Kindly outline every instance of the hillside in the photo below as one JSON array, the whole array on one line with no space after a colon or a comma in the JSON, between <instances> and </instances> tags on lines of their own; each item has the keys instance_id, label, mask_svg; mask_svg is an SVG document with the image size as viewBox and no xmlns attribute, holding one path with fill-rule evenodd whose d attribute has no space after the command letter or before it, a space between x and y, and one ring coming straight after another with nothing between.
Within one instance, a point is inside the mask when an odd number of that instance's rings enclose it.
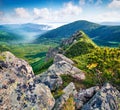
<instances>
[{"instance_id":1,"label":"hillside","mask_svg":"<svg viewBox=\"0 0 120 110\"><path fill-rule=\"evenodd\" d=\"M118 46L120 42L120 26L107 26L94 23L82 20L78 21L76 21L74 22L60 27L47 32L47 33L44 34L39 36L39 37L36 41L35 39L35 43L40 43L41 41L45 41L46 39L52 41L59 43L64 39L68 38L69 37L77 31L80 30L84 31L87 35L95 41L98 45L113 46Z\"/></svg>"},{"instance_id":2,"label":"hillside","mask_svg":"<svg viewBox=\"0 0 120 110\"><path fill-rule=\"evenodd\" d=\"M47 25L36 24L28 23L26 24L8 24L0 25L0 32L3 32L8 34L5 36L1 35L1 37L0 41L3 41L8 43L9 39L16 41L18 39L20 43L30 43L37 38L37 35L40 35L44 33L50 29L51 27ZM7 40L7 36L9 36L8 38L8 42ZM17 42L18 44L18 41Z\"/></svg>"},{"instance_id":3,"label":"hillside","mask_svg":"<svg viewBox=\"0 0 120 110\"><path fill-rule=\"evenodd\" d=\"M47 55L48 58L46 59L53 57L58 53L61 53L61 49L64 55L70 58L75 62L75 66L76 66L80 69L86 72L86 76L87 78L84 82L84 84L88 87L98 84L102 84L106 82L110 82L116 86L120 90L119 84L120 82L120 61L120 50L119 48L115 48L101 47L97 46L84 32L80 31L78 31L78 32L72 35L71 37L64 41L58 49L58 51L57 51L54 49L49 51ZM66 76L64 77L68 77L70 76ZM69 80L72 78L68 78ZM96 79L97 80L94 80L92 79ZM54 50L56 51L53 51Z\"/></svg>"},{"instance_id":4,"label":"hillside","mask_svg":"<svg viewBox=\"0 0 120 110\"><path fill-rule=\"evenodd\" d=\"M23 41L24 39L22 36L14 34L14 33L7 32L5 31L1 31L0 29L0 42L11 43L17 43Z\"/></svg>"}]
</instances>

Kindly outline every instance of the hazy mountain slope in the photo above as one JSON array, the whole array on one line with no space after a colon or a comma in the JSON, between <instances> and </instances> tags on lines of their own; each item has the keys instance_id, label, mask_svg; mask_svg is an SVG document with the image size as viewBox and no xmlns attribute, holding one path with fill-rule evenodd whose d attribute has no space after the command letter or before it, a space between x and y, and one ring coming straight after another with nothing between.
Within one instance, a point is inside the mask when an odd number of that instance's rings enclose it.
<instances>
[{"instance_id":1,"label":"hazy mountain slope","mask_svg":"<svg viewBox=\"0 0 120 110\"><path fill-rule=\"evenodd\" d=\"M36 24L28 23L26 24L8 24L0 25L0 31L5 31L6 33L10 33L16 35L17 38L18 36L22 38L20 39L19 37L19 40L23 40L24 37L24 42L21 43L29 43L36 39L38 34L39 35L40 35L44 33L50 29L51 27L47 25L42 25ZM15 41L14 37L13 38ZM7 43L7 40L6 41Z\"/></svg>"},{"instance_id":2,"label":"hazy mountain slope","mask_svg":"<svg viewBox=\"0 0 120 110\"><path fill-rule=\"evenodd\" d=\"M21 41L25 39L21 36L17 35L16 34L4 31L1 31L0 29L0 42L13 43L23 42Z\"/></svg>"},{"instance_id":3,"label":"hazy mountain slope","mask_svg":"<svg viewBox=\"0 0 120 110\"><path fill-rule=\"evenodd\" d=\"M105 26L90 22L82 20L81 21L77 21L60 27L50 31L44 34L39 36L39 38L34 42L37 43L38 43L47 39L55 42L60 43L60 40L62 40L69 37L70 36L77 31L80 30L84 31L84 32L98 44L101 45L114 46L118 46L120 42L120 26Z\"/></svg>"}]
</instances>

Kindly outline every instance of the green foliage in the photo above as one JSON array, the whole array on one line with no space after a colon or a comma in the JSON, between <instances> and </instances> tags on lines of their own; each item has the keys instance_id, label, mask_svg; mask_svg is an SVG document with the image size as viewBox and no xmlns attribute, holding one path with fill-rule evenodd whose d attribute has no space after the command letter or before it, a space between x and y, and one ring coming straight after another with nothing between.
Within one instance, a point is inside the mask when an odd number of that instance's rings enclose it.
<instances>
[{"instance_id":1,"label":"green foliage","mask_svg":"<svg viewBox=\"0 0 120 110\"><path fill-rule=\"evenodd\" d=\"M0 30L0 42L4 42L8 43L19 42L19 41L24 39L23 38L22 36L19 36L15 34L9 32L3 31Z\"/></svg>"},{"instance_id":2,"label":"green foliage","mask_svg":"<svg viewBox=\"0 0 120 110\"><path fill-rule=\"evenodd\" d=\"M76 79L69 75L64 74L62 75L61 76L61 77L63 81L62 89L63 88L64 88L71 82L73 82L74 83L77 90L81 89L79 88L84 88L83 81L80 81Z\"/></svg>"},{"instance_id":3,"label":"green foliage","mask_svg":"<svg viewBox=\"0 0 120 110\"><path fill-rule=\"evenodd\" d=\"M33 66L33 71L34 71L36 75L41 73L49 68L53 63L53 59L52 59L47 62L45 62L45 57L42 57L44 58L40 58L42 59L38 61L31 64L32 68Z\"/></svg>"},{"instance_id":4,"label":"green foliage","mask_svg":"<svg viewBox=\"0 0 120 110\"><path fill-rule=\"evenodd\" d=\"M77 57L75 57L72 59L76 62L76 66L81 69L87 72L86 77L87 75L86 81L85 79L84 83L87 84L93 85L102 83L106 82L110 82L116 85L117 87L120 82L120 49L118 48L109 48L105 47L103 48L97 48L92 51L91 52L91 53L81 55Z\"/></svg>"},{"instance_id":5,"label":"green foliage","mask_svg":"<svg viewBox=\"0 0 120 110\"><path fill-rule=\"evenodd\" d=\"M54 98L56 99L63 95L65 93L60 89L56 90L58 91L52 92Z\"/></svg>"},{"instance_id":6,"label":"green foliage","mask_svg":"<svg viewBox=\"0 0 120 110\"><path fill-rule=\"evenodd\" d=\"M97 47L95 43L83 32L82 33L82 37L81 35L80 39L77 39L79 40L75 42L77 43L74 43L65 50L65 55L68 57L72 57L79 56L79 55L88 53L92 50L90 49L93 49Z\"/></svg>"},{"instance_id":7,"label":"green foliage","mask_svg":"<svg viewBox=\"0 0 120 110\"><path fill-rule=\"evenodd\" d=\"M0 52L9 51L11 49L5 45L0 45Z\"/></svg>"}]
</instances>

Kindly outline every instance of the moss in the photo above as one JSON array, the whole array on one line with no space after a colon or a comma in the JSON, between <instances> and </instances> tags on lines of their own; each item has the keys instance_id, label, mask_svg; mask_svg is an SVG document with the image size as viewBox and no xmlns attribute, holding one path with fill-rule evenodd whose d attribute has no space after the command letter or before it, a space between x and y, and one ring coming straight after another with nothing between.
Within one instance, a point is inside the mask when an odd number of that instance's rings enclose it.
<instances>
[{"instance_id":1,"label":"moss","mask_svg":"<svg viewBox=\"0 0 120 110\"><path fill-rule=\"evenodd\" d=\"M62 109L63 110L75 110L75 103L73 97L71 96L66 102L63 106Z\"/></svg>"},{"instance_id":2,"label":"moss","mask_svg":"<svg viewBox=\"0 0 120 110\"><path fill-rule=\"evenodd\" d=\"M60 89L56 90L58 91L52 92L54 98L56 99L63 95L64 93L61 89L60 87Z\"/></svg>"}]
</instances>

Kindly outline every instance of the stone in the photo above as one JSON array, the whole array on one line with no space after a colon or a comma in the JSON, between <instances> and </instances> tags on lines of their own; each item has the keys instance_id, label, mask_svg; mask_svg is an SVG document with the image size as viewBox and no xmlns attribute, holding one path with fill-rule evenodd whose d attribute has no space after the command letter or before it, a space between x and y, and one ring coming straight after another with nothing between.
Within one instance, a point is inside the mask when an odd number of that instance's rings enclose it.
<instances>
[{"instance_id":1,"label":"stone","mask_svg":"<svg viewBox=\"0 0 120 110\"><path fill-rule=\"evenodd\" d=\"M70 59L61 54L56 54L54 58L54 63L55 63L59 62L63 60L73 65L75 63Z\"/></svg>"},{"instance_id":2,"label":"stone","mask_svg":"<svg viewBox=\"0 0 120 110\"><path fill-rule=\"evenodd\" d=\"M7 65L6 67L1 65L2 67L2 69L0 69L0 110L33 110L31 109L40 110L44 110L42 109L48 110L52 110L52 109L54 105L55 101L53 97L49 88L43 84L41 83L38 84L34 81L35 77L31 66L25 61L14 56L12 53L8 52L3 52L5 53L0 53L0 56L4 57L4 60L1 62L0 63L3 63Z\"/></svg>"},{"instance_id":3,"label":"stone","mask_svg":"<svg viewBox=\"0 0 120 110\"><path fill-rule=\"evenodd\" d=\"M100 89L99 86L94 86L96 87L92 87L87 89L80 89L80 91L76 94L74 98L76 107L76 109L81 109L83 105L91 99L96 92Z\"/></svg>"},{"instance_id":4,"label":"stone","mask_svg":"<svg viewBox=\"0 0 120 110\"><path fill-rule=\"evenodd\" d=\"M68 86L63 89L63 93L65 93L61 96L59 96L61 97L57 99L55 103L55 105L53 109L54 110L61 110L61 109L65 103L69 98L71 96L73 96L74 97L76 93L77 95L77 93L74 83L71 82Z\"/></svg>"},{"instance_id":5,"label":"stone","mask_svg":"<svg viewBox=\"0 0 120 110\"><path fill-rule=\"evenodd\" d=\"M120 92L114 87L108 83L106 83L92 98L83 106L82 110L119 110L120 108L120 104L119 106L120 100Z\"/></svg>"},{"instance_id":6,"label":"stone","mask_svg":"<svg viewBox=\"0 0 120 110\"><path fill-rule=\"evenodd\" d=\"M61 77L60 76L64 74L71 75L73 77L78 79L79 80L83 80L85 79L85 75L84 72L83 72L79 69L75 67L72 65L73 63L74 62L64 56L59 54L60 55L56 54L58 55L56 56L53 64L49 67L47 71L39 75L37 75L37 79L36 80L37 82L41 82L47 85L51 90L55 90L56 89L60 86L61 86L63 82ZM57 59L58 57L58 61Z\"/></svg>"}]
</instances>

